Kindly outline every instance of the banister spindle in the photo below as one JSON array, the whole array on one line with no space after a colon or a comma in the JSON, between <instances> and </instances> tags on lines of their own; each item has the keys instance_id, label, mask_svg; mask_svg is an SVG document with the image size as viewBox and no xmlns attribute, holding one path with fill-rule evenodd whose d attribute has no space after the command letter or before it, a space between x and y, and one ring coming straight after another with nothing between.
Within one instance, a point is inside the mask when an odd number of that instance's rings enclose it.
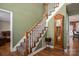
<instances>
[{"instance_id":1,"label":"banister spindle","mask_svg":"<svg viewBox=\"0 0 79 59\"><path fill-rule=\"evenodd\" d=\"M29 53L28 44L28 32L26 32L26 55L30 54Z\"/></svg>"},{"instance_id":2,"label":"banister spindle","mask_svg":"<svg viewBox=\"0 0 79 59\"><path fill-rule=\"evenodd\" d=\"M36 35L37 35L36 32L36 27L34 33L34 38L35 44L37 42Z\"/></svg>"},{"instance_id":3,"label":"banister spindle","mask_svg":"<svg viewBox=\"0 0 79 59\"><path fill-rule=\"evenodd\" d=\"M33 30L33 36L34 48L36 46L35 43L35 27Z\"/></svg>"},{"instance_id":4,"label":"banister spindle","mask_svg":"<svg viewBox=\"0 0 79 59\"><path fill-rule=\"evenodd\" d=\"M33 33L33 29L31 32L31 36L32 44L32 49L34 46L34 42L33 35L34 37Z\"/></svg>"},{"instance_id":5,"label":"banister spindle","mask_svg":"<svg viewBox=\"0 0 79 59\"><path fill-rule=\"evenodd\" d=\"M36 29L38 29L36 25L35 30L35 35L36 43L38 41L37 38L38 34L38 30Z\"/></svg>"},{"instance_id":6,"label":"banister spindle","mask_svg":"<svg viewBox=\"0 0 79 59\"><path fill-rule=\"evenodd\" d=\"M38 23L37 28L37 42L39 41L40 31L39 33L39 28L40 28Z\"/></svg>"},{"instance_id":7,"label":"banister spindle","mask_svg":"<svg viewBox=\"0 0 79 59\"><path fill-rule=\"evenodd\" d=\"M31 53L31 36L29 32L28 34L28 40L29 44L28 42L29 53Z\"/></svg>"},{"instance_id":8,"label":"banister spindle","mask_svg":"<svg viewBox=\"0 0 79 59\"><path fill-rule=\"evenodd\" d=\"M30 39L30 54L32 51L32 42L31 31L30 33L30 37L29 35Z\"/></svg>"}]
</instances>

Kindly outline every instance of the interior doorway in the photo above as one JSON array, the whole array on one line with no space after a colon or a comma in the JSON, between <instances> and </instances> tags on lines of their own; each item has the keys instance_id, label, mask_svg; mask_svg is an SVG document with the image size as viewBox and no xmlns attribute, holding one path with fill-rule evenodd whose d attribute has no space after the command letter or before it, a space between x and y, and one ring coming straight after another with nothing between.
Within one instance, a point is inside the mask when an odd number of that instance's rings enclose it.
<instances>
[{"instance_id":1,"label":"interior doorway","mask_svg":"<svg viewBox=\"0 0 79 59\"><path fill-rule=\"evenodd\" d=\"M4 55L2 56L6 55L4 56L9 55L10 51L11 53L12 47L12 12L7 10L1 9L0 10L0 55Z\"/></svg>"},{"instance_id":2,"label":"interior doorway","mask_svg":"<svg viewBox=\"0 0 79 59\"><path fill-rule=\"evenodd\" d=\"M68 54L72 56L73 55L74 56L75 54L75 56L79 55L79 21L78 17L77 19L78 15L71 15L73 16L69 16L69 27L68 25L69 29L69 33L67 34L69 34L68 41L67 45L68 43Z\"/></svg>"}]
</instances>

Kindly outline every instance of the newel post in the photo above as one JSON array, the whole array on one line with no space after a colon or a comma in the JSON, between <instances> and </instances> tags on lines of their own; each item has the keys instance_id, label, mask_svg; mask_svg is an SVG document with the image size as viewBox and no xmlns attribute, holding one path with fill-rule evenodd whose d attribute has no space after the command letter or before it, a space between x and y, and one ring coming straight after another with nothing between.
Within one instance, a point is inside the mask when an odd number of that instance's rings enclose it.
<instances>
[{"instance_id":1,"label":"newel post","mask_svg":"<svg viewBox=\"0 0 79 59\"><path fill-rule=\"evenodd\" d=\"M29 54L28 43L28 32L25 33L26 37L26 50L25 55L28 55Z\"/></svg>"}]
</instances>

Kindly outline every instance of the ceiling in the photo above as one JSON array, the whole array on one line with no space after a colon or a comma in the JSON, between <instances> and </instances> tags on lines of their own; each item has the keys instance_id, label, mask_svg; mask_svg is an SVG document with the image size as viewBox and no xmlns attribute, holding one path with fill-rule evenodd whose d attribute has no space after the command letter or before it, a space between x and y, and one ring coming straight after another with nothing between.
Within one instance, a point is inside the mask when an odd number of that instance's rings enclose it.
<instances>
[{"instance_id":1,"label":"ceiling","mask_svg":"<svg viewBox=\"0 0 79 59\"><path fill-rule=\"evenodd\" d=\"M10 14L6 12L2 11L0 11L0 21L10 21Z\"/></svg>"},{"instance_id":2,"label":"ceiling","mask_svg":"<svg viewBox=\"0 0 79 59\"><path fill-rule=\"evenodd\" d=\"M79 3L70 3L72 4L68 4L67 7L67 11L69 15L69 16L79 14Z\"/></svg>"}]
</instances>

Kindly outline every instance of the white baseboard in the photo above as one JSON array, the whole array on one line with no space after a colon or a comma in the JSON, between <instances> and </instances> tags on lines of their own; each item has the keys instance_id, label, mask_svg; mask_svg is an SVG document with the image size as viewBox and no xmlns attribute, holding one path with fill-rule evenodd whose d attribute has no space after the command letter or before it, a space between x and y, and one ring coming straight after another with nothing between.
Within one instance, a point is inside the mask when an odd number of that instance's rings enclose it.
<instances>
[{"instance_id":1,"label":"white baseboard","mask_svg":"<svg viewBox=\"0 0 79 59\"><path fill-rule=\"evenodd\" d=\"M45 46L41 48L30 54L27 56L32 56L44 49L47 47Z\"/></svg>"},{"instance_id":2,"label":"white baseboard","mask_svg":"<svg viewBox=\"0 0 79 59\"><path fill-rule=\"evenodd\" d=\"M67 49L64 49L64 52L67 53Z\"/></svg>"},{"instance_id":3,"label":"white baseboard","mask_svg":"<svg viewBox=\"0 0 79 59\"><path fill-rule=\"evenodd\" d=\"M22 42L24 42L25 36L15 45L17 46L13 46L15 47L10 51L13 52L17 50L16 48L21 45L19 44Z\"/></svg>"},{"instance_id":4,"label":"white baseboard","mask_svg":"<svg viewBox=\"0 0 79 59\"><path fill-rule=\"evenodd\" d=\"M47 47L54 48L54 46L48 45L47 46Z\"/></svg>"}]
</instances>

